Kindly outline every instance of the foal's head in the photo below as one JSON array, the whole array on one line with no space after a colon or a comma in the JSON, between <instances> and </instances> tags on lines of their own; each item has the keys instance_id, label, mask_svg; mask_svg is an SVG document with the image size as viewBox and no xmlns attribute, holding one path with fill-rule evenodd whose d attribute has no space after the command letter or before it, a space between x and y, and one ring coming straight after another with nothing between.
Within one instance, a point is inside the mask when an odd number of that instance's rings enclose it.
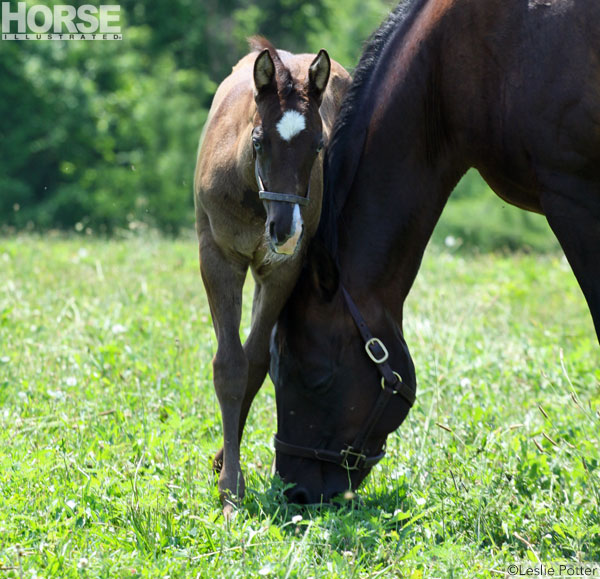
<instances>
[{"instance_id":1,"label":"foal's head","mask_svg":"<svg viewBox=\"0 0 600 579\"><path fill-rule=\"evenodd\" d=\"M321 50L309 67L305 79L294 78L273 48L269 47L262 50L256 59L253 72L257 110L252 133L252 145L254 150L256 178L267 214L266 233L270 247L274 252L282 254L293 254L298 246L304 228L301 207L309 203L312 170L323 146L323 127L319 109L329 78L331 64L327 51ZM312 179L314 187L322 187L322 179Z\"/></svg>"}]
</instances>

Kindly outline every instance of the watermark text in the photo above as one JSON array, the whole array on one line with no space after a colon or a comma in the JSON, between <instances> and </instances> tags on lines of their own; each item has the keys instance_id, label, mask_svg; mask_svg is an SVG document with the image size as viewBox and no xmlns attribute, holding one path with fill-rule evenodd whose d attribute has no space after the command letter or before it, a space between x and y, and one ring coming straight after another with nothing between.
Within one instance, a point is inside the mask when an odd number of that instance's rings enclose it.
<instances>
[{"instance_id":1,"label":"watermark text","mask_svg":"<svg viewBox=\"0 0 600 579\"><path fill-rule=\"evenodd\" d=\"M508 565L506 569L508 576L515 577L544 577L567 578L584 578L591 577L600 578L600 563L588 562L590 563L516 563Z\"/></svg>"},{"instance_id":2,"label":"watermark text","mask_svg":"<svg viewBox=\"0 0 600 579\"><path fill-rule=\"evenodd\" d=\"M71 5L56 5L51 8L44 5L35 5L29 6L24 2L18 2L16 6L9 2L2 2L2 40L121 40L120 5L106 5L94 6L90 4L84 4L78 7Z\"/></svg>"}]
</instances>

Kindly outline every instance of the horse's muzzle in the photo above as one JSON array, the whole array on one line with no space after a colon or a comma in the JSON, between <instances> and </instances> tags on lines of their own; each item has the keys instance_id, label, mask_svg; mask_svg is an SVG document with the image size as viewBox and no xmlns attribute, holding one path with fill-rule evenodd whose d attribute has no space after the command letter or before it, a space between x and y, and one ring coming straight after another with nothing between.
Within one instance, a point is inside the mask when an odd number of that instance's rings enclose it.
<instances>
[{"instance_id":1,"label":"horse's muzzle","mask_svg":"<svg viewBox=\"0 0 600 579\"><path fill-rule=\"evenodd\" d=\"M294 205L291 220L283 220L277 219L277 216L271 217L267 220L267 235L270 247L274 253L286 255L291 255L295 253L300 243L303 234L304 226L300 210L298 205ZM289 223L285 224L285 221Z\"/></svg>"}]
</instances>

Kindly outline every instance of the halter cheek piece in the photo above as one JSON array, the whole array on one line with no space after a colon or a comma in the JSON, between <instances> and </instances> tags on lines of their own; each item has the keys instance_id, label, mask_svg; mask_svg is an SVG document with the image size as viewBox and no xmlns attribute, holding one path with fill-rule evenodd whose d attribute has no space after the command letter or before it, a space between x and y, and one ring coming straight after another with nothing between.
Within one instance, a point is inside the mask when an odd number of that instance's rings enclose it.
<instances>
[{"instance_id":1,"label":"halter cheek piece","mask_svg":"<svg viewBox=\"0 0 600 579\"><path fill-rule=\"evenodd\" d=\"M309 184L306 197L292 194L272 192L265 190L264 184L259 172L258 159L255 159L255 175L259 190L258 192L260 200L279 201L297 204L301 206L305 206L309 204L310 183Z\"/></svg>"},{"instance_id":2,"label":"halter cheek piece","mask_svg":"<svg viewBox=\"0 0 600 579\"><path fill-rule=\"evenodd\" d=\"M400 395L410 408L415 402L415 393L410 387L403 383L400 375L391 368L388 362L389 354L383 342L372 335L363 317L346 289L342 286L342 290L347 306L365 345L365 350L368 356L375 365L381 376L381 390L369 417L353 442L338 452L325 449L318 449L290 444L282 441L276 434L274 440L275 449L284 454L332 463L344 467L349 470L358 470L372 467L385 456L385 444L378 454L367 456L365 452L366 443L373 429L393 396Z\"/></svg>"}]
</instances>

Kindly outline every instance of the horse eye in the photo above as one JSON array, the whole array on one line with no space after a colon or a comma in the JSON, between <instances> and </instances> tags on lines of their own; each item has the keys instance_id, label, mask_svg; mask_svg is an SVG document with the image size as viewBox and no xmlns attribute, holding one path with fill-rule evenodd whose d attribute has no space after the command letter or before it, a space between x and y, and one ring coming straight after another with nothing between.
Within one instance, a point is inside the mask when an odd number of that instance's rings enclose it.
<instances>
[{"instance_id":1,"label":"horse eye","mask_svg":"<svg viewBox=\"0 0 600 579\"><path fill-rule=\"evenodd\" d=\"M254 149L258 152L262 149L262 144L258 137L254 137L253 135L252 140Z\"/></svg>"},{"instance_id":2,"label":"horse eye","mask_svg":"<svg viewBox=\"0 0 600 579\"><path fill-rule=\"evenodd\" d=\"M316 149L317 153L320 153L324 147L324 141L325 140L321 139Z\"/></svg>"}]
</instances>

